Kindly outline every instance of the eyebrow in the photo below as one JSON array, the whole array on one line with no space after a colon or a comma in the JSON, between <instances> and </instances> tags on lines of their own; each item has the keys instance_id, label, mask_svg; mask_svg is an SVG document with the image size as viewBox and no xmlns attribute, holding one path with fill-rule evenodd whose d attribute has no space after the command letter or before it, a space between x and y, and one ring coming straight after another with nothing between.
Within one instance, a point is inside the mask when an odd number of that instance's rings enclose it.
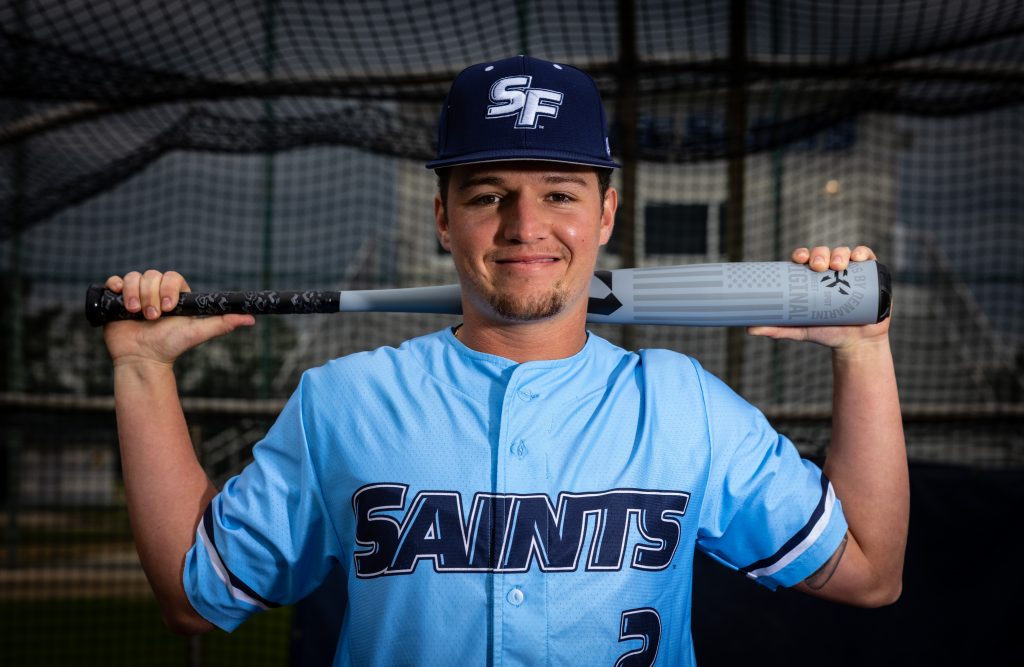
<instances>
[{"instance_id":1,"label":"eyebrow","mask_svg":"<svg viewBox=\"0 0 1024 667\"><path fill-rule=\"evenodd\" d=\"M458 186L457 191L464 191L481 185L503 186L506 180L499 176L491 175L483 175L470 178ZM576 184L584 187L588 186L586 180L579 176L572 175L552 174L543 177L543 180L546 184L553 185L568 183Z\"/></svg>"},{"instance_id":2,"label":"eyebrow","mask_svg":"<svg viewBox=\"0 0 1024 667\"><path fill-rule=\"evenodd\" d=\"M490 185L499 186L504 184L504 179L496 176L479 176L477 177L471 177L458 186L458 191L464 191L480 185Z\"/></svg>"}]
</instances>

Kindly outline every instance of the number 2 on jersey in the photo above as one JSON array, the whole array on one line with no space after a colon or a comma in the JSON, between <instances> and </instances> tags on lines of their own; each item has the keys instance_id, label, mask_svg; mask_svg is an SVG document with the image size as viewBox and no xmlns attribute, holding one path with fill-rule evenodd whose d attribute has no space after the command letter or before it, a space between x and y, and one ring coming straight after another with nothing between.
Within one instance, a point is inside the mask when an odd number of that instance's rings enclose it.
<instances>
[{"instance_id":1,"label":"number 2 on jersey","mask_svg":"<svg viewBox=\"0 0 1024 667\"><path fill-rule=\"evenodd\" d=\"M649 667L654 664L658 653L661 631L660 616L654 608L641 608L623 611L620 618L620 625L619 642L638 639L643 642L640 648L625 653L618 658L615 667Z\"/></svg>"}]
</instances>

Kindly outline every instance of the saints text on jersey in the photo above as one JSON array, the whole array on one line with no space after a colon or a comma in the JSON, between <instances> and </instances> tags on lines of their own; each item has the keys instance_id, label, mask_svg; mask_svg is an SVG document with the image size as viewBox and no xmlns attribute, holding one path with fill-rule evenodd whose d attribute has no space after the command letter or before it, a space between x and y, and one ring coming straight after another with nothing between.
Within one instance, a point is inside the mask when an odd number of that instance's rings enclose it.
<instances>
[{"instance_id":1,"label":"saints text on jersey","mask_svg":"<svg viewBox=\"0 0 1024 667\"><path fill-rule=\"evenodd\" d=\"M620 489L589 493L560 493L554 505L547 494L513 494L475 493L468 516L464 513L462 495L454 491L419 491L400 521L392 514L405 511L408 485L392 483L366 485L354 493L352 498L357 544L365 549L354 554L356 575L363 578L412 573L421 560L430 560L436 572L522 572L530 569L534 561L543 572L575 571L582 566L586 571L619 570L623 567L630 528L635 527L645 542L635 544L629 556L628 567L643 570L662 570L669 566L678 547L681 533L680 519L685 513L690 496L688 492ZM582 554L589 534L589 553Z\"/></svg>"}]
</instances>

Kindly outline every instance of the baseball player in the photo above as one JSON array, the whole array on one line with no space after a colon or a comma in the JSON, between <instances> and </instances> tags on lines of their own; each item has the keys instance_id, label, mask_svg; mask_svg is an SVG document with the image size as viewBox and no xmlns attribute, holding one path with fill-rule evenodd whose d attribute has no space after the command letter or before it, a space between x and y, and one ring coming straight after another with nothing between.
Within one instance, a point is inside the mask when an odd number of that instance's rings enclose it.
<instances>
[{"instance_id":1,"label":"baseball player","mask_svg":"<svg viewBox=\"0 0 1024 667\"><path fill-rule=\"evenodd\" d=\"M813 341L831 348L834 373L834 435L823 471L800 457L759 412L688 356L663 350L626 351L585 330L588 289L598 250L611 236L617 202L601 101L593 80L574 67L521 56L469 67L455 79L441 114L438 157L427 165L440 175L434 207L438 239L452 254L462 288L463 323L403 343L341 358L305 373L276 423L254 449L254 461L217 493L195 459L176 391L172 364L180 354L206 340L253 323L253 317L159 318L189 286L177 273L131 273L106 282L149 321L109 323L104 335L115 366L116 405L127 495L138 551L169 626L181 632L233 629L255 612L301 599L338 568L348 587L334 665L481 664L694 665L689 619L694 549L770 588L793 587L813 595L863 606L887 605L899 596L908 517L908 473L886 320L871 326L751 330L757 335ZM870 248L796 249L792 258L819 271L844 269L849 261L874 258Z\"/></svg>"}]
</instances>

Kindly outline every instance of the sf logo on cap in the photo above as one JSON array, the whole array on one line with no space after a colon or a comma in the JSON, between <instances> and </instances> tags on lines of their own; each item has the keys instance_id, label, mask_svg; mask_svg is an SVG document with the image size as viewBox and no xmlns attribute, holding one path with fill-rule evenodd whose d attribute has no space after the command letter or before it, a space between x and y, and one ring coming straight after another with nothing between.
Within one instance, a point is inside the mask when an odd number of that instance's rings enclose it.
<instances>
[{"instance_id":1,"label":"sf logo on cap","mask_svg":"<svg viewBox=\"0 0 1024 667\"><path fill-rule=\"evenodd\" d=\"M518 129L537 129L539 116L557 117L563 98L563 93L556 91L530 87L532 76L508 76L497 81L491 86L489 96L493 104L487 108L487 119L518 115L514 127Z\"/></svg>"}]
</instances>

